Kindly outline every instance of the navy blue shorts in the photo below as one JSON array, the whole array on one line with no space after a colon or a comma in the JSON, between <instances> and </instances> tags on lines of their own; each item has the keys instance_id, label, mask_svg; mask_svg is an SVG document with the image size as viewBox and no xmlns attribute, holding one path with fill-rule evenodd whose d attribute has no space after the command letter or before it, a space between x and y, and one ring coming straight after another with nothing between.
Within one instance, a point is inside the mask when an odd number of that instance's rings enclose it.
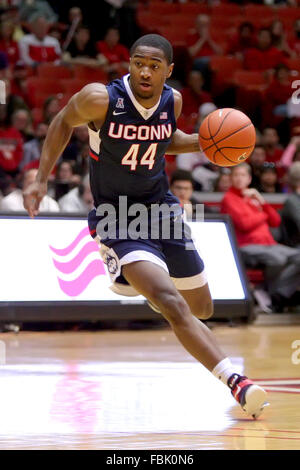
<instances>
[{"instance_id":1,"label":"navy blue shorts","mask_svg":"<svg viewBox=\"0 0 300 470\"><path fill-rule=\"evenodd\" d=\"M99 243L101 256L107 267L113 284L110 289L119 294L130 296L140 295L126 280L122 274L122 266L136 261L149 261L163 268L170 276L175 286L179 290L187 290L201 287L207 283L207 278L204 268L204 264L189 235L185 230L180 239L176 239L172 230L172 223L178 216L175 211L174 217L170 217L170 226L171 224L170 236L166 238L162 236L151 238L150 218L149 225L148 236L145 238L131 239L129 235L120 237L119 228L119 220L117 216L117 226L116 236L112 237L99 237L99 226L97 234L97 224L104 218L96 215L96 209L93 209L88 216L89 229L92 237ZM178 205L176 198L169 193L165 201L169 206L174 204ZM179 217L182 218L182 209L180 208Z\"/></svg>"}]
</instances>

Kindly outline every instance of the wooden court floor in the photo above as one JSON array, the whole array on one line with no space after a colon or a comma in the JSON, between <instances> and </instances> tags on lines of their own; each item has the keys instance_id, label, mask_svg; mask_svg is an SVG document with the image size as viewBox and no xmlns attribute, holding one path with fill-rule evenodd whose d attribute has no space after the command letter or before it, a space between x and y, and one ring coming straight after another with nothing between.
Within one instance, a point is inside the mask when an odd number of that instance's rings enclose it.
<instances>
[{"instance_id":1,"label":"wooden court floor","mask_svg":"<svg viewBox=\"0 0 300 470\"><path fill-rule=\"evenodd\" d=\"M300 449L300 326L246 326L238 327L218 326L213 329L219 341L240 372L244 372L264 385L269 391L270 406L266 410L264 416L255 421L245 416L226 388L185 352L169 329L133 331L74 332L0 334L1 346L6 349L6 363L0 366L0 449L256 449Z\"/></svg>"}]
</instances>

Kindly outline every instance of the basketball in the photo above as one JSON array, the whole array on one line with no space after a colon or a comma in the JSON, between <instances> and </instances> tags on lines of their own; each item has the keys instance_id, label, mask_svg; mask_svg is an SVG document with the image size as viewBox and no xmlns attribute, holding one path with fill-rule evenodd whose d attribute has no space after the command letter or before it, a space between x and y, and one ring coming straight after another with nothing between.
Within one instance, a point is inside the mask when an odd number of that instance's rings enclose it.
<instances>
[{"instance_id":1,"label":"basketball","mask_svg":"<svg viewBox=\"0 0 300 470\"><path fill-rule=\"evenodd\" d=\"M236 165L245 161L251 154L255 146L256 134L255 129L250 119L242 112L238 110L230 108L222 108L214 111L207 116L201 124L199 131L199 142L202 149L207 158L213 163L219 166L227 167Z\"/></svg>"}]
</instances>

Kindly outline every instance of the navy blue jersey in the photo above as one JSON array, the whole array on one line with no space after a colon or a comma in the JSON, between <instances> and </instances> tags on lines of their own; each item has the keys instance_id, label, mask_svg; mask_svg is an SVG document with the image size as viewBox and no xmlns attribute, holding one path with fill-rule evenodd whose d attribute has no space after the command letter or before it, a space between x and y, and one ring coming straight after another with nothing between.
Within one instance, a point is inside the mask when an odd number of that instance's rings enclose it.
<instances>
[{"instance_id":1,"label":"navy blue jersey","mask_svg":"<svg viewBox=\"0 0 300 470\"><path fill-rule=\"evenodd\" d=\"M160 100L153 108L147 109L140 105L135 98L128 83L129 75L125 75L122 79L115 80L106 86L109 96L109 105L105 121L100 130L96 132L89 128L90 140L90 177L91 189L94 199L95 207L106 201L117 205L119 196L128 196L128 204L138 202L147 204L163 200L168 190L168 182L165 170L165 162L164 155L176 128L173 91L171 87L164 85Z\"/></svg>"}]
</instances>

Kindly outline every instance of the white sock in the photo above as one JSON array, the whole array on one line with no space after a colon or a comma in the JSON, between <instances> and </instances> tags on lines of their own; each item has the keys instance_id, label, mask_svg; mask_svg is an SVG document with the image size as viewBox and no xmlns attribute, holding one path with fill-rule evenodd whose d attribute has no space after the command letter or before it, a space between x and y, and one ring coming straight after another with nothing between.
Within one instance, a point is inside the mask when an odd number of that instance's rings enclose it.
<instances>
[{"instance_id":1,"label":"white sock","mask_svg":"<svg viewBox=\"0 0 300 470\"><path fill-rule=\"evenodd\" d=\"M236 372L233 368L233 366L229 358L225 358L217 364L213 370L212 369L212 374L218 379L222 381L227 387L228 384L228 380L231 375L236 374Z\"/></svg>"}]
</instances>

